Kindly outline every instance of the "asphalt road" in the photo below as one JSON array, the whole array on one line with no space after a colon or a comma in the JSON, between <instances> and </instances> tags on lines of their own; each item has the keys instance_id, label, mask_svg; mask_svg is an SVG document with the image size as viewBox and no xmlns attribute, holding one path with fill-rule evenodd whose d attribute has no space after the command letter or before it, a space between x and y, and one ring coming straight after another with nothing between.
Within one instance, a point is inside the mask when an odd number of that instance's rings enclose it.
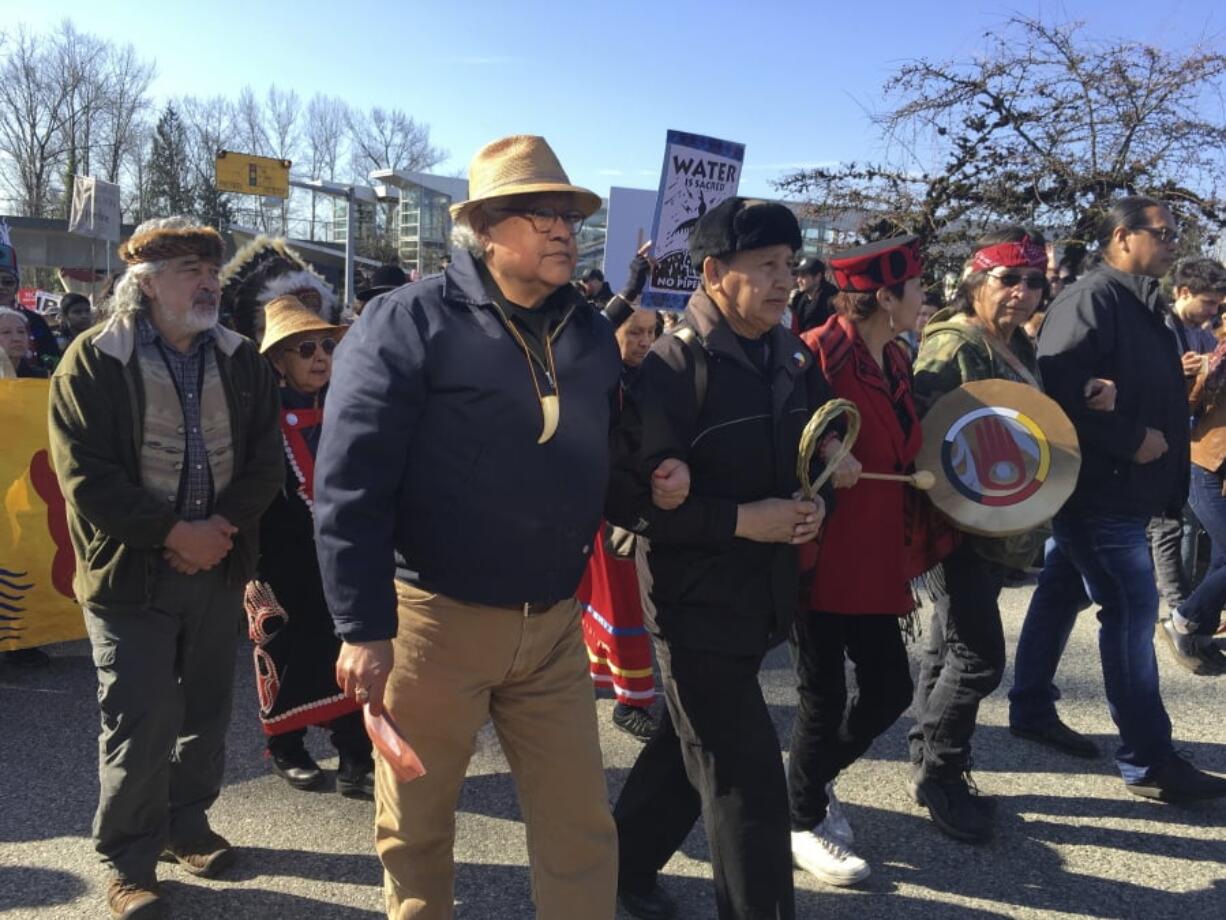
<instances>
[{"instance_id":1,"label":"asphalt road","mask_svg":"<svg viewBox=\"0 0 1226 920\"><path fill-rule=\"evenodd\" d=\"M908 799L904 788L906 716L838 784L872 876L860 889L834 890L797 871L798 911L800 917L959 920L974 918L1226 918L1226 802L1190 809L1141 801L1125 793L1110 758L1085 763L1010 737L1003 688L983 705L976 739L976 778L982 790L1000 797L998 834L991 844L975 848L946 839ZM381 870L373 853L372 806L325 792L296 792L270 773L263 757L249 654L244 647L235 716L230 733L226 788L211 814L215 827L242 849L240 862L225 880L199 881L167 865L161 877L175 918L372 920L381 916ZM97 794L95 683L86 643L55 646L53 668L33 675L0 670L0 915L12 918L105 918L102 874L87 837ZM463 920L528 920L532 918L523 831L508 770L491 729L484 730L460 803L457 846L457 916ZM1174 666L1160 648L1163 688L1179 746L1204 768L1226 773L1226 678L1198 678ZM1102 693L1094 618L1087 611L1074 633L1058 679L1063 717L1110 752L1116 741ZM715 918L706 843L699 826L667 868L664 883L683 905L683 918ZM787 657L781 649L771 657L761 677L785 747L796 702ZM610 724L611 700L598 702L610 795L615 797L639 747ZM1007 589L1003 599L1011 656L1030 588ZM310 746L326 767L336 767L324 733L311 733Z\"/></svg>"}]
</instances>

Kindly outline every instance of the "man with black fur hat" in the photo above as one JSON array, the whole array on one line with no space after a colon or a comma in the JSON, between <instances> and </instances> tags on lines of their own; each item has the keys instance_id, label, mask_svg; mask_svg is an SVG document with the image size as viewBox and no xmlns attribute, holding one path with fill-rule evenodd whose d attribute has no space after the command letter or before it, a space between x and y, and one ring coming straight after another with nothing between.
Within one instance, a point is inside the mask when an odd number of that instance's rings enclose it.
<instances>
[{"instance_id":1,"label":"man with black fur hat","mask_svg":"<svg viewBox=\"0 0 1226 920\"><path fill-rule=\"evenodd\" d=\"M659 340L644 361L627 401L619 440L638 449L617 452L610 505L616 522L639 533L655 615L648 614L667 704L658 730L635 763L615 809L620 839L619 898L630 915L643 918L673 917L676 905L656 884L657 875L701 814L705 814L720 919L795 917L787 795L778 739L757 678L764 654L788 634L798 591L797 545L814 539L824 515L824 502L799 500L796 461L802 427L830 393L806 346L780 323L787 305L794 254L802 242L794 213L780 204L732 197L701 216L690 239L690 259L702 278L677 331ZM649 499L651 470L664 458L683 459L690 467L691 489L687 500L672 512L653 507Z\"/></svg>"}]
</instances>

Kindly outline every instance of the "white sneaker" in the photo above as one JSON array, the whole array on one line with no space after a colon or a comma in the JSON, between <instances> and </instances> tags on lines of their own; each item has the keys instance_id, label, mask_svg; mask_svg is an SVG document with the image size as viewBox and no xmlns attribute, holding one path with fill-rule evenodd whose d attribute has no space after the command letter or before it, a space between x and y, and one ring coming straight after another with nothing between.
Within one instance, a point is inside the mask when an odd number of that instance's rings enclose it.
<instances>
[{"instance_id":1,"label":"white sneaker","mask_svg":"<svg viewBox=\"0 0 1226 920\"><path fill-rule=\"evenodd\" d=\"M854 832L840 801L835 794L833 780L827 784L825 789L828 801L826 817L822 823L830 834L846 847L854 845Z\"/></svg>"},{"instance_id":2,"label":"white sneaker","mask_svg":"<svg viewBox=\"0 0 1226 920\"><path fill-rule=\"evenodd\" d=\"M854 885L866 879L871 873L867 863L830 834L825 821L812 831L792 831L791 836L793 860L796 865L828 884L842 887Z\"/></svg>"}]
</instances>

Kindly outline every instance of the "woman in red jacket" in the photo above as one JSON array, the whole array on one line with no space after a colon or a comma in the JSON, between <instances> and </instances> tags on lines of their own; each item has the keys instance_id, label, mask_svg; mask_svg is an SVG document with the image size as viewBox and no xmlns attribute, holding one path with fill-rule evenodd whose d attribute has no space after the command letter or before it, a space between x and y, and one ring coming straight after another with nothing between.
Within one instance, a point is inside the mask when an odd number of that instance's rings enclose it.
<instances>
[{"instance_id":1,"label":"woman in red jacket","mask_svg":"<svg viewBox=\"0 0 1226 920\"><path fill-rule=\"evenodd\" d=\"M837 313L822 326L802 336L821 364L837 396L854 401L861 414L861 427L853 455L833 476L839 498L817 546L816 569L805 612L796 617L793 634L799 681L799 702L790 755L789 784L794 862L820 879L834 885L852 885L869 876L869 866L851 850L853 835L833 793L834 778L864 753L875 738L891 726L910 704L913 687L899 620L914 609L908 579L904 486L898 482L858 479L860 469L881 473L909 473L921 446L921 431L911 394L910 360L895 338L900 330L911 329L922 302L921 265L917 238L905 236L845 251L829 261L840 291L834 300ZM849 707L844 665L845 653L853 662L858 690Z\"/></svg>"}]
</instances>

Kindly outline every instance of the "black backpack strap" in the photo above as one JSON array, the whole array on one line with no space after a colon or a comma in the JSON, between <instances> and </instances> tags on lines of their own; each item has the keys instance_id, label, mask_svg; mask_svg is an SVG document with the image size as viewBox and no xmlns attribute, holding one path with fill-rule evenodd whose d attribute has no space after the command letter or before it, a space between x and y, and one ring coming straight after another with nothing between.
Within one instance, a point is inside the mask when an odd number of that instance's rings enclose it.
<instances>
[{"instance_id":1,"label":"black backpack strap","mask_svg":"<svg viewBox=\"0 0 1226 920\"><path fill-rule=\"evenodd\" d=\"M693 366L696 401L697 411L701 413L705 400L708 373L706 353L700 338L695 330L688 326L683 326L672 333L684 346Z\"/></svg>"}]
</instances>

